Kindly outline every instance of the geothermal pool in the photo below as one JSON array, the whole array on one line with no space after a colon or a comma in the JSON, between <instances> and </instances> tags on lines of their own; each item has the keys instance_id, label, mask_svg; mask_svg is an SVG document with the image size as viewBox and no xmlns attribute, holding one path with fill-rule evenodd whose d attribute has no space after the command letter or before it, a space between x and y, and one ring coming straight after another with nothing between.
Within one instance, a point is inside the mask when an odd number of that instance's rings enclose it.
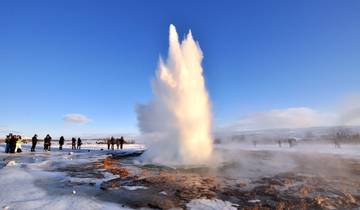
<instances>
[{"instance_id":1,"label":"geothermal pool","mask_svg":"<svg viewBox=\"0 0 360 210\"><path fill-rule=\"evenodd\" d=\"M5 209L35 209L40 208L63 209L119 209L142 208L167 209L177 207L191 209L211 208L216 209L280 209L284 208L295 209L352 209L360 206L360 146L344 145L340 149L336 149L331 145L323 144L315 145L299 145L293 148L279 148L274 145L257 145L238 144L234 145L216 145L213 156L221 160L211 165L164 165L149 161L146 154L136 157L119 157L102 153L98 148L89 148L81 152L58 151L30 153L28 146L24 145L24 152L19 154L11 154L0 153L1 158L0 167L0 179L1 183L0 198L1 207ZM4 145L0 145L0 149L4 150Z\"/></svg>"}]
</instances>

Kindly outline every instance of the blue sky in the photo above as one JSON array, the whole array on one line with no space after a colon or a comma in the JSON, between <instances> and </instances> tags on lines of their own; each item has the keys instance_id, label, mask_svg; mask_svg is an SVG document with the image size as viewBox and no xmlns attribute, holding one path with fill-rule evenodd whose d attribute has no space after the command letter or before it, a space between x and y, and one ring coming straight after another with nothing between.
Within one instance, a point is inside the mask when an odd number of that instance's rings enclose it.
<instances>
[{"instance_id":1,"label":"blue sky","mask_svg":"<svg viewBox=\"0 0 360 210\"><path fill-rule=\"evenodd\" d=\"M203 64L207 87L212 101L215 127L238 121L244 116L250 116L254 113L298 107L305 107L318 112L331 112L343 97L360 91L360 1L315 0L291 1L284 0L204 1L70 1L0 1L0 131L16 130L28 135L51 133L55 135L81 135L89 133L137 133L136 104L148 102L151 98L150 80L154 77L160 55L166 56L168 45L168 26L173 23L182 38L191 28L194 38L199 41L204 54ZM69 123L64 121L65 116L72 113L84 115L86 123Z\"/></svg>"}]
</instances>

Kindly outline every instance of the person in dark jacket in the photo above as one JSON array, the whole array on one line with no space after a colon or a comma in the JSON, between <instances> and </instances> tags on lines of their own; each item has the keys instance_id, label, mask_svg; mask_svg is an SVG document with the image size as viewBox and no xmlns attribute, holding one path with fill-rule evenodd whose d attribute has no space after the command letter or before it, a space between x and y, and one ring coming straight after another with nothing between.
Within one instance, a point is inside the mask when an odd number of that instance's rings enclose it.
<instances>
[{"instance_id":1,"label":"person in dark jacket","mask_svg":"<svg viewBox=\"0 0 360 210\"><path fill-rule=\"evenodd\" d=\"M107 142L108 150L110 150L111 140L112 139L107 139Z\"/></svg>"},{"instance_id":2,"label":"person in dark jacket","mask_svg":"<svg viewBox=\"0 0 360 210\"><path fill-rule=\"evenodd\" d=\"M123 150L123 145L125 142L124 138L123 137L122 135L119 141L121 150L122 148Z\"/></svg>"},{"instance_id":3,"label":"person in dark jacket","mask_svg":"<svg viewBox=\"0 0 360 210\"><path fill-rule=\"evenodd\" d=\"M8 136L7 134L5 141L6 145L5 149L5 153L9 153L10 151L10 142L13 135L11 132Z\"/></svg>"},{"instance_id":4,"label":"person in dark jacket","mask_svg":"<svg viewBox=\"0 0 360 210\"><path fill-rule=\"evenodd\" d=\"M51 144L52 138L48 133L48 150L51 151Z\"/></svg>"},{"instance_id":5,"label":"person in dark jacket","mask_svg":"<svg viewBox=\"0 0 360 210\"><path fill-rule=\"evenodd\" d=\"M32 143L31 152L35 152L36 145L38 140L37 138L37 134L35 134L32 138Z\"/></svg>"},{"instance_id":6,"label":"person in dark jacket","mask_svg":"<svg viewBox=\"0 0 360 210\"><path fill-rule=\"evenodd\" d=\"M62 148L64 144L65 139L64 138L62 135L59 140L59 150L62 150Z\"/></svg>"},{"instance_id":7,"label":"person in dark jacket","mask_svg":"<svg viewBox=\"0 0 360 210\"><path fill-rule=\"evenodd\" d=\"M113 136L112 136L110 140L111 144L111 149L114 150L114 148L115 140Z\"/></svg>"},{"instance_id":8,"label":"person in dark jacket","mask_svg":"<svg viewBox=\"0 0 360 210\"><path fill-rule=\"evenodd\" d=\"M80 138L80 136L77 141L77 149L81 149L82 141Z\"/></svg>"},{"instance_id":9,"label":"person in dark jacket","mask_svg":"<svg viewBox=\"0 0 360 210\"><path fill-rule=\"evenodd\" d=\"M15 153L16 145L17 138L16 135L12 135L9 143L9 152L11 153Z\"/></svg>"},{"instance_id":10,"label":"person in dark jacket","mask_svg":"<svg viewBox=\"0 0 360 210\"><path fill-rule=\"evenodd\" d=\"M73 150L76 149L76 140L73 136L72 141L72 148Z\"/></svg>"},{"instance_id":11,"label":"person in dark jacket","mask_svg":"<svg viewBox=\"0 0 360 210\"><path fill-rule=\"evenodd\" d=\"M44 150L47 151L51 151L51 141L52 139L50 135L48 134L47 134L44 140Z\"/></svg>"},{"instance_id":12,"label":"person in dark jacket","mask_svg":"<svg viewBox=\"0 0 360 210\"><path fill-rule=\"evenodd\" d=\"M48 133L44 139L44 151L50 151L51 138L49 134Z\"/></svg>"}]
</instances>

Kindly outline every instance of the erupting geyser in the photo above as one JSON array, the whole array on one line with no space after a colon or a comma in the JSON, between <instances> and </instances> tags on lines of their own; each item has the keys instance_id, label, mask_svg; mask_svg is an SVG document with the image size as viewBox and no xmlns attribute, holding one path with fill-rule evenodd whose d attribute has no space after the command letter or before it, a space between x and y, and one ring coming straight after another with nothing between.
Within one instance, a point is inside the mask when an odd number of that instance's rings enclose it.
<instances>
[{"instance_id":1,"label":"erupting geyser","mask_svg":"<svg viewBox=\"0 0 360 210\"><path fill-rule=\"evenodd\" d=\"M202 52L198 44L194 40L190 31L184 40L180 42L175 27L170 24L169 45L168 59L165 63L161 58L155 80L152 81L152 86L154 97L152 101L146 105L141 105L137 107L137 111L140 129L143 135L147 136L153 140L152 144L156 145L158 155L167 161L174 160L182 163L191 164L206 163L210 158L212 151L211 124L211 115L209 97L205 85L201 63L203 58Z\"/></svg>"}]
</instances>

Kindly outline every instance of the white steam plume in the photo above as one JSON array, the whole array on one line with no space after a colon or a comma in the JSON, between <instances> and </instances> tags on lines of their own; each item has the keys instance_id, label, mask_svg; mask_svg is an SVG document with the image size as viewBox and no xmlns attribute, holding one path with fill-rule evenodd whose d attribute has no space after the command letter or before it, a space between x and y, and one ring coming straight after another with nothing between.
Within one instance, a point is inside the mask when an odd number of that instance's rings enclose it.
<instances>
[{"instance_id":1,"label":"white steam plume","mask_svg":"<svg viewBox=\"0 0 360 210\"><path fill-rule=\"evenodd\" d=\"M141 105L137 107L137 111L140 130L147 141L151 140L149 152L156 151L155 155L163 161L177 161L181 163L191 164L196 163L206 163L210 158L212 151L211 124L211 115L209 97L205 85L201 63L203 58L202 52L198 44L194 40L190 31L182 42L179 42L178 35L174 26L170 24L169 45L169 50L167 62L160 60L155 80L152 81L152 88L154 96L153 100L147 105Z\"/></svg>"}]
</instances>

